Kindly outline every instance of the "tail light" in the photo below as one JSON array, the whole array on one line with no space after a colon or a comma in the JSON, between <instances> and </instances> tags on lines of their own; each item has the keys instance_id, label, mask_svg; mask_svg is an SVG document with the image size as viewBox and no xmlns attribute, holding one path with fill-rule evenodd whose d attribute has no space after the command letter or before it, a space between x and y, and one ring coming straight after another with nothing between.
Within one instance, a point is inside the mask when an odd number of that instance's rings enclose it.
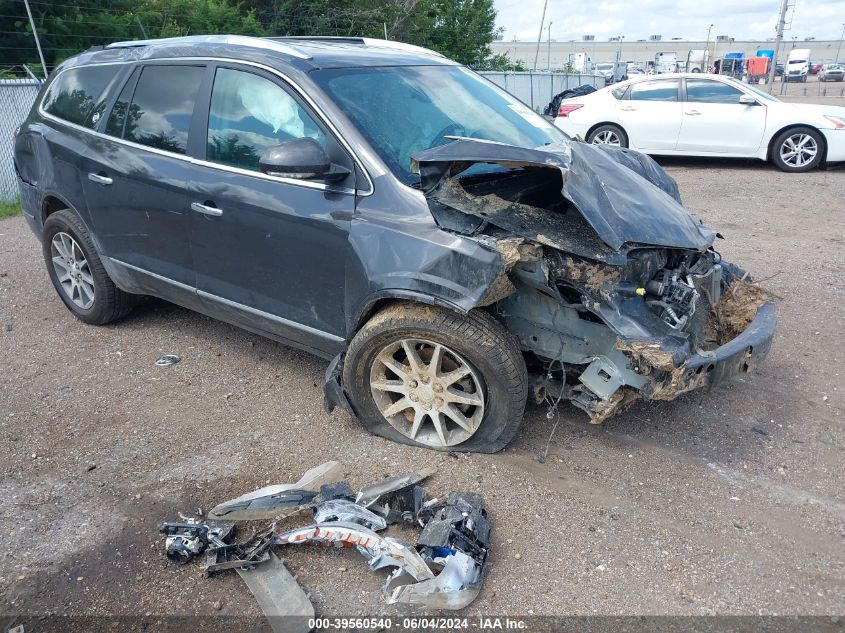
<instances>
[{"instance_id":1,"label":"tail light","mask_svg":"<svg viewBox=\"0 0 845 633\"><path fill-rule=\"evenodd\" d=\"M568 117L570 113L574 111L583 107L583 104L564 104L559 107L558 113L557 117Z\"/></svg>"}]
</instances>

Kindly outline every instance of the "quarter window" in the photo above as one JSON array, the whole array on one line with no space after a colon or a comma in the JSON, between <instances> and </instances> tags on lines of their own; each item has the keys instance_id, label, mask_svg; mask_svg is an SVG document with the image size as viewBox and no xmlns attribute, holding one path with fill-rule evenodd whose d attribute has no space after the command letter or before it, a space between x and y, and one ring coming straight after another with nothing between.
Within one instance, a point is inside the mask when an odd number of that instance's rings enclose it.
<instances>
[{"instance_id":1,"label":"quarter window","mask_svg":"<svg viewBox=\"0 0 845 633\"><path fill-rule=\"evenodd\" d=\"M658 101L674 102L678 101L678 94L679 82L676 80L659 80L655 81L650 81L638 82L632 86L629 98L631 100Z\"/></svg>"},{"instance_id":2,"label":"quarter window","mask_svg":"<svg viewBox=\"0 0 845 633\"><path fill-rule=\"evenodd\" d=\"M102 65L76 68L65 71L51 83L45 95L42 106L45 111L66 121L94 129L105 108L107 96L118 76L121 65Z\"/></svg>"},{"instance_id":3,"label":"quarter window","mask_svg":"<svg viewBox=\"0 0 845 633\"><path fill-rule=\"evenodd\" d=\"M307 137L313 138L325 148L326 137L322 130L292 96L274 82L249 72L221 68L216 71L210 106L207 140L207 160L258 172L260 156L268 149L288 140Z\"/></svg>"},{"instance_id":4,"label":"quarter window","mask_svg":"<svg viewBox=\"0 0 845 633\"><path fill-rule=\"evenodd\" d=\"M178 65L170 66L153 65L144 68L138 81L131 104L126 112L123 137L127 140L159 149L182 154L186 153L189 129L196 98L201 84L204 71L203 67Z\"/></svg>"},{"instance_id":5,"label":"quarter window","mask_svg":"<svg viewBox=\"0 0 845 633\"><path fill-rule=\"evenodd\" d=\"M739 90L729 85L717 81L697 79L687 79L686 84L687 101L701 103L738 104L740 97L743 93Z\"/></svg>"},{"instance_id":6,"label":"quarter window","mask_svg":"<svg viewBox=\"0 0 845 633\"><path fill-rule=\"evenodd\" d=\"M118 137L122 137L124 124L127 112L132 95L135 82L130 78L119 95L112 109L106 124L105 132L109 135Z\"/></svg>"}]
</instances>

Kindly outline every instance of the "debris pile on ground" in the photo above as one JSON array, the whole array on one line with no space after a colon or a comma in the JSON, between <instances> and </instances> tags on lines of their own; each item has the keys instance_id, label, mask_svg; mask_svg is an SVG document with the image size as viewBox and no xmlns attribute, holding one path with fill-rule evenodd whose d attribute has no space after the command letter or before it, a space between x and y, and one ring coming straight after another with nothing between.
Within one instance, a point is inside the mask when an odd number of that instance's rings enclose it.
<instances>
[{"instance_id":1,"label":"debris pile on ground","mask_svg":"<svg viewBox=\"0 0 845 633\"><path fill-rule=\"evenodd\" d=\"M394 567L382 590L387 604L401 603L429 609L462 609L477 597L487 570L486 563L490 537L490 525L482 496L468 492L452 492L443 500L426 500L426 490L419 484L435 472L432 468L368 485L355 495L347 482L342 480L339 462L328 462L307 471L297 483L270 485L217 505L205 520L182 517L182 521L164 523L159 530L166 536L165 550L169 559L180 565L205 555L202 565L205 575L234 568L251 590L274 630L308 629L306 621L314 616L313 605L271 548L289 545L354 548L366 559L371 570ZM414 546L379 533L400 522L423 528ZM278 530L279 521L306 510L313 511L313 524L283 531ZM270 520L270 525L253 532L240 542L233 539L239 521Z\"/></svg>"}]
</instances>

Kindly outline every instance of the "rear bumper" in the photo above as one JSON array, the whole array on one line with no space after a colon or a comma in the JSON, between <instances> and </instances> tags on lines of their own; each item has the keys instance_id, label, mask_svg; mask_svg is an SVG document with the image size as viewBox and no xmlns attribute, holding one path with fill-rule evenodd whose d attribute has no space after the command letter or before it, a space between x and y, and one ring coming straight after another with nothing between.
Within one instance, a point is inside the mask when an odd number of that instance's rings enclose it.
<instances>
[{"instance_id":1,"label":"rear bumper","mask_svg":"<svg viewBox=\"0 0 845 633\"><path fill-rule=\"evenodd\" d=\"M664 380L650 382L641 389L642 396L647 399L670 400L682 393L706 387L712 387L732 378L751 372L769 353L777 321L774 304L768 301L759 308L754 319L742 334L725 344L711 351L693 355L680 367L669 373Z\"/></svg>"}]
</instances>

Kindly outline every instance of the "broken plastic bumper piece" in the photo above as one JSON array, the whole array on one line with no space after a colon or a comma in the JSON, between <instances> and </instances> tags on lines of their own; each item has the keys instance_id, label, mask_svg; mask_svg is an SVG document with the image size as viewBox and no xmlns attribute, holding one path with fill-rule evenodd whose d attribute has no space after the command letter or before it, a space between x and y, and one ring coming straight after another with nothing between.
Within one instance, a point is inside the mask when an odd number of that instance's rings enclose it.
<instances>
[{"instance_id":1,"label":"broken plastic bumper piece","mask_svg":"<svg viewBox=\"0 0 845 633\"><path fill-rule=\"evenodd\" d=\"M750 372L769 354L777 321L774 303L768 302L759 307L755 317L745 330L733 339L721 346L706 352L700 352L690 357L678 368L669 373L662 382L654 381L646 384L642 389L644 397L654 399L672 399L681 393L704 387L711 387L730 379Z\"/></svg>"}]
</instances>

